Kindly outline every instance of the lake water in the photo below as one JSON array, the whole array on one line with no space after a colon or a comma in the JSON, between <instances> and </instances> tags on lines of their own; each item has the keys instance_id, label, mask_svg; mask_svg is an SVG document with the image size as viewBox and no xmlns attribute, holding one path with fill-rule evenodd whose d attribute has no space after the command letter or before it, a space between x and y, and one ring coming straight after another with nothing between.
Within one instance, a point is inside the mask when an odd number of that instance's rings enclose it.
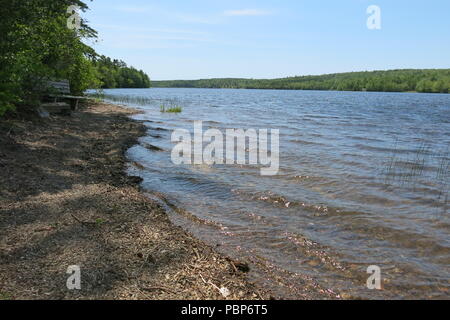
<instances>
[{"instance_id":1,"label":"lake water","mask_svg":"<svg viewBox=\"0 0 450 320\"><path fill-rule=\"evenodd\" d=\"M129 106L135 106L133 98L141 99L139 107L145 112L135 117L146 122L148 134L129 151L130 173L144 177L143 186L151 197L156 197L169 208L173 221L230 255L250 262L253 270L252 277L289 298L301 296L312 282L315 286L338 296L361 298L450 298L450 219L449 215L450 165L450 95L402 93L385 93L254 90L169 89L118 89L105 91L108 95L127 100ZM193 131L194 120L204 120L204 129L216 128L223 131L229 128L280 129L280 170L277 176L261 176L257 166L220 165L173 165L170 156L172 148L171 135L174 129L183 128ZM369 290L366 285L367 268L372 265L380 266L383 290ZM165 100L184 106L181 114L160 113L160 106Z\"/></svg>"}]
</instances>

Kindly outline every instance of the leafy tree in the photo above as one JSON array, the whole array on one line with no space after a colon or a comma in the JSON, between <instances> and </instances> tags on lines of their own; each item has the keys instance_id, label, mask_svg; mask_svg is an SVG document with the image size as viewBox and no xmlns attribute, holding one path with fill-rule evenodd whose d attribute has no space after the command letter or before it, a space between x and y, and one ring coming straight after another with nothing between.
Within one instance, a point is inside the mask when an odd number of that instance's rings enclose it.
<instances>
[{"instance_id":1,"label":"leafy tree","mask_svg":"<svg viewBox=\"0 0 450 320\"><path fill-rule=\"evenodd\" d=\"M132 67L128 67L125 62L118 60L112 60L111 58L104 56L99 56L94 59L94 65L99 75L99 79L101 80L101 88L149 88L151 84L150 79L142 70L138 70Z\"/></svg>"},{"instance_id":2,"label":"leafy tree","mask_svg":"<svg viewBox=\"0 0 450 320\"><path fill-rule=\"evenodd\" d=\"M0 114L17 106L36 102L42 92L40 88L43 80L62 77L67 78L71 81L74 93L80 93L93 84L92 67L88 60L95 52L82 42L82 38L92 38L97 35L83 20L78 33L67 28L67 8L72 5L80 6L81 10L86 10L87 6L83 1L75 0L0 0L0 33L2 37L0 41Z\"/></svg>"},{"instance_id":3,"label":"leafy tree","mask_svg":"<svg viewBox=\"0 0 450 320\"><path fill-rule=\"evenodd\" d=\"M93 49L85 44L83 39L96 39L96 32L82 19L79 31L69 29L67 23L70 15L67 11L70 6L77 6L83 11L88 9L86 1L78 0L0 0L0 117L7 111L27 105L36 105L43 94L45 90L43 83L48 80L68 79L71 84L72 94L81 95L87 88L108 87L117 87L125 84L129 87L150 87L150 80L146 74L133 68L128 68L124 62L103 57L99 60L106 60L106 64L97 64L98 56Z\"/></svg>"}]
</instances>

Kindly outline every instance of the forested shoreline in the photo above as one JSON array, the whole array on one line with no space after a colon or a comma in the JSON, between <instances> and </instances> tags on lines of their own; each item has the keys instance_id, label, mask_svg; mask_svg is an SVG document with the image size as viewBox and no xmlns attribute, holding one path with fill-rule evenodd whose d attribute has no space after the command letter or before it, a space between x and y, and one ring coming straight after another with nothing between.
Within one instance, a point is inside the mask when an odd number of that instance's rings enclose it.
<instances>
[{"instance_id":1,"label":"forested shoreline","mask_svg":"<svg viewBox=\"0 0 450 320\"><path fill-rule=\"evenodd\" d=\"M149 88L151 83L148 75L143 71L129 66L124 62L120 60L110 58L102 55L96 58L93 62L101 82L100 87L104 89L121 88Z\"/></svg>"},{"instance_id":2,"label":"forested shoreline","mask_svg":"<svg viewBox=\"0 0 450 320\"><path fill-rule=\"evenodd\" d=\"M37 106L44 92L43 83L50 80L69 80L72 94L81 95L89 88L113 88L117 87L134 88L150 87L150 79L144 72L128 66L123 62L98 55L93 48L87 45L87 40L91 41L97 39L97 32L88 25L76 12L76 8L81 11L85 11L89 8L83 0L61 0L57 1L41 0L11 0L2 2L2 8L0 12L0 59L0 116L9 111L15 110L20 111L31 106Z\"/></svg>"},{"instance_id":3,"label":"forested shoreline","mask_svg":"<svg viewBox=\"0 0 450 320\"><path fill-rule=\"evenodd\" d=\"M323 90L346 91L368 91L391 92L413 92L436 93L450 93L450 69L407 69L403 70L376 71L368 72L357 72L309 76L292 77L276 79L250 79L234 78L189 80L157 81L152 81L152 87L193 88L224 88L247 89L274 89L297 90Z\"/></svg>"}]
</instances>

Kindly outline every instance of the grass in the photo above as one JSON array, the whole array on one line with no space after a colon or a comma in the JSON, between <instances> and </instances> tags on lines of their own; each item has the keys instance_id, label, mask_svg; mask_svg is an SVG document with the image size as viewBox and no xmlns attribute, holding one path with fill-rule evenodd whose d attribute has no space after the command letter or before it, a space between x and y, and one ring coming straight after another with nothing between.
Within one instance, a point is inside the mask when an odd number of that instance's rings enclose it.
<instances>
[{"instance_id":1,"label":"grass","mask_svg":"<svg viewBox=\"0 0 450 320\"><path fill-rule=\"evenodd\" d=\"M160 111L163 113L181 113L183 111L182 107L178 106L171 106L161 105L160 107Z\"/></svg>"},{"instance_id":2,"label":"grass","mask_svg":"<svg viewBox=\"0 0 450 320\"><path fill-rule=\"evenodd\" d=\"M164 100L160 105L160 111L163 113L181 113L183 110L182 106L181 106L179 101L175 99L166 99L168 100Z\"/></svg>"},{"instance_id":3,"label":"grass","mask_svg":"<svg viewBox=\"0 0 450 320\"><path fill-rule=\"evenodd\" d=\"M104 224L106 221L103 219L99 218L97 219L96 219L95 223L99 226Z\"/></svg>"},{"instance_id":4,"label":"grass","mask_svg":"<svg viewBox=\"0 0 450 320\"><path fill-rule=\"evenodd\" d=\"M152 98L146 97L137 96L129 95L117 95L107 94L103 92L97 92L95 93L87 95L94 98L97 100L105 100L113 102L113 103L130 104L138 105L143 106L154 105L157 100Z\"/></svg>"},{"instance_id":5,"label":"grass","mask_svg":"<svg viewBox=\"0 0 450 320\"><path fill-rule=\"evenodd\" d=\"M105 100L113 103L126 104L144 106L159 106L162 113L182 113L183 109L180 102L176 99L156 99L148 97L137 96L133 95L118 95L108 94L101 90L94 93L87 95L93 98L97 101L101 101Z\"/></svg>"},{"instance_id":6,"label":"grass","mask_svg":"<svg viewBox=\"0 0 450 320\"><path fill-rule=\"evenodd\" d=\"M9 294L4 292L0 292L0 300L13 300L13 299L12 295Z\"/></svg>"},{"instance_id":7,"label":"grass","mask_svg":"<svg viewBox=\"0 0 450 320\"><path fill-rule=\"evenodd\" d=\"M450 175L450 153L449 148L445 151L441 149L436 150L426 143L422 143L414 150L404 155L399 155L398 141L396 141L393 154L389 160L384 175L385 175L385 184L406 186L414 189L422 183L426 183L434 185L438 191L435 205L442 207L444 212L447 210L450 194L450 184L448 183Z\"/></svg>"}]
</instances>

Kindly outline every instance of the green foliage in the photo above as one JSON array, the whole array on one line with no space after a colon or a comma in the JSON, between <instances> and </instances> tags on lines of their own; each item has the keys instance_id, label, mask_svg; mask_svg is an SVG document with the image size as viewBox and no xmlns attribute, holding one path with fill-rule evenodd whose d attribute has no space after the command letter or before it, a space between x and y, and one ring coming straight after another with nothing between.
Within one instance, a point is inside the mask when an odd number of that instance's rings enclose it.
<instances>
[{"instance_id":1,"label":"green foliage","mask_svg":"<svg viewBox=\"0 0 450 320\"><path fill-rule=\"evenodd\" d=\"M92 38L96 36L95 31L82 22L81 27L78 33L67 28L67 8L71 5L77 5L83 10L87 9L86 3L78 0L0 0L0 32L1 36L0 41L0 115L13 108L26 104L34 104L42 94L42 82L51 79L70 79L74 93L80 93L90 86L95 85L93 75L93 67L89 60L95 52L82 42L82 38Z\"/></svg>"},{"instance_id":2,"label":"green foliage","mask_svg":"<svg viewBox=\"0 0 450 320\"><path fill-rule=\"evenodd\" d=\"M123 61L117 60L113 60L108 57L100 56L95 59L94 63L101 82L101 88L150 88L150 78L142 70L138 70L132 67L128 67Z\"/></svg>"},{"instance_id":3,"label":"green foliage","mask_svg":"<svg viewBox=\"0 0 450 320\"><path fill-rule=\"evenodd\" d=\"M84 11L88 9L85 1L77 0L0 0L0 116L9 110L20 109L26 105L32 106L37 104L45 93L45 82L49 80L59 80L66 79L70 81L72 94L81 95L88 88L111 87L122 85L126 87L149 87L150 81L147 75L141 71L123 66L117 68L117 74L104 67L100 61L106 60L105 56L98 58L94 50L85 44L85 39L96 39L96 32L81 19L81 29L77 31L68 28L68 18L73 14L67 12L69 6L76 5Z\"/></svg>"},{"instance_id":4,"label":"green foliage","mask_svg":"<svg viewBox=\"0 0 450 320\"><path fill-rule=\"evenodd\" d=\"M181 102L177 99L165 99L160 101L160 112L163 113L180 113L183 111L183 107L181 106Z\"/></svg>"},{"instance_id":5,"label":"green foliage","mask_svg":"<svg viewBox=\"0 0 450 320\"><path fill-rule=\"evenodd\" d=\"M235 78L221 79L189 80L157 81L152 82L153 87L165 87L206 88L226 88L249 89L278 89L301 90L326 90L349 91L374 91L397 92L409 92L450 93L450 69L411 70L400 70L344 73L315 76L292 77L279 79L263 79L259 80L249 79L233 79Z\"/></svg>"},{"instance_id":6,"label":"green foliage","mask_svg":"<svg viewBox=\"0 0 450 320\"><path fill-rule=\"evenodd\" d=\"M0 116L3 116L6 111L15 109L15 107L14 103L19 102L19 97L15 94L17 94L17 90L12 83L8 83L0 80ZM0 73L1 80L2 79L4 79L1 75Z\"/></svg>"},{"instance_id":7,"label":"green foliage","mask_svg":"<svg viewBox=\"0 0 450 320\"><path fill-rule=\"evenodd\" d=\"M98 218L95 222L97 226L99 226L103 225L106 221L104 219Z\"/></svg>"},{"instance_id":8,"label":"green foliage","mask_svg":"<svg viewBox=\"0 0 450 320\"><path fill-rule=\"evenodd\" d=\"M6 301L7 300L13 300L13 298L11 294L4 292L0 291L0 301L2 300Z\"/></svg>"},{"instance_id":9,"label":"green foliage","mask_svg":"<svg viewBox=\"0 0 450 320\"><path fill-rule=\"evenodd\" d=\"M160 106L160 111L163 113L181 113L183 110L181 106L167 106L163 104L163 105Z\"/></svg>"}]
</instances>

